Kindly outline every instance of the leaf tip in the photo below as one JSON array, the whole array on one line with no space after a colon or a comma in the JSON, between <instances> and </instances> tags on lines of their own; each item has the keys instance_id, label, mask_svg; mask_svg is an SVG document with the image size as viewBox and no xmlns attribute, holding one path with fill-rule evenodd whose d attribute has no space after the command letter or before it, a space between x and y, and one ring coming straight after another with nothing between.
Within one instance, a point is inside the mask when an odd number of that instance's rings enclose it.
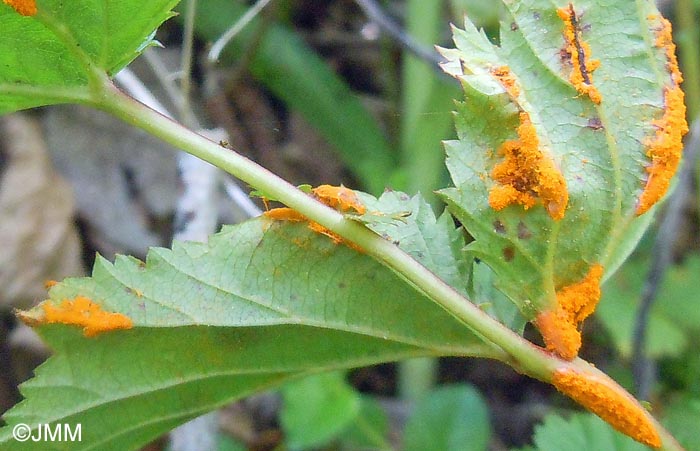
<instances>
[{"instance_id":1,"label":"leaf tip","mask_svg":"<svg viewBox=\"0 0 700 451\"><path fill-rule=\"evenodd\" d=\"M132 320L123 314L104 311L99 304L84 296L77 296L73 299L65 299L57 306L50 300L45 301L40 305L41 309L28 312L19 312L18 317L28 325L35 326L46 324L61 324L82 326L85 337L93 337L101 333L116 330L130 329L134 326Z\"/></svg>"},{"instance_id":2,"label":"leaf tip","mask_svg":"<svg viewBox=\"0 0 700 451\"><path fill-rule=\"evenodd\" d=\"M655 448L660 448L662 444L660 436L648 413L641 405L619 386L611 380L598 376L577 371L570 368L560 368L554 372L552 383L557 389L606 421L615 429L648 446Z\"/></svg>"}]
</instances>

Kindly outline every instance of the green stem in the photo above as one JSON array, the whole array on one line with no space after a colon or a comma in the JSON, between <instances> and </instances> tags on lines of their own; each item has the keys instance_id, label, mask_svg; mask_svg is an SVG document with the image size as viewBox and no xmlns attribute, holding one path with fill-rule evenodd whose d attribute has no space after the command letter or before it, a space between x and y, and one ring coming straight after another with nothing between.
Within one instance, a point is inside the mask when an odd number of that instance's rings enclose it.
<instances>
[{"instance_id":1,"label":"green stem","mask_svg":"<svg viewBox=\"0 0 700 451\"><path fill-rule=\"evenodd\" d=\"M364 249L367 253L398 273L409 283L467 326L471 330L482 337L484 341L495 345L493 357L504 361L523 373L546 382L551 382L555 371L567 368L590 374L616 385L610 378L580 358L570 362L560 359L529 342L488 315L426 268L419 264L395 245L356 222L345 218L341 213L317 201L279 177L244 157L188 129L131 98L117 89L105 76L102 92L88 103L152 134L224 170L284 203L290 207ZM670 434L657 424L657 428L663 438L665 449L682 451ZM620 392L625 393L623 388L618 387Z\"/></svg>"},{"instance_id":2,"label":"green stem","mask_svg":"<svg viewBox=\"0 0 700 451\"><path fill-rule=\"evenodd\" d=\"M129 123L145 130L178 148L182 149L224 170L259 190L276 199L362 248L370 255L402 275L406 280L466 325L515 359L512 363L532 376L545 381L550 380L552 371L562 363L527 341L492 318L392 243L382 238L357 222L347 219L339 212L322 204L271 172L239 154L215 143L151 109L128 96L109 83L94 106L110 113ZM502 355L503 359L510 360L507 356Z\"/></svg>"},{"instance_id":3,"label":"green stem","mask_svg":"<svg viewBox=\"0 0 700 451\"><path fill-rule=\"evenodd\" d=\"M429 392L436 384L438 373L438 368L439 362L437 358L431 357L422 357L405 360L400 362L398 368L397 383L399 396L403 399L410 401L417 401Z\"/></svg>"}]
</instances>

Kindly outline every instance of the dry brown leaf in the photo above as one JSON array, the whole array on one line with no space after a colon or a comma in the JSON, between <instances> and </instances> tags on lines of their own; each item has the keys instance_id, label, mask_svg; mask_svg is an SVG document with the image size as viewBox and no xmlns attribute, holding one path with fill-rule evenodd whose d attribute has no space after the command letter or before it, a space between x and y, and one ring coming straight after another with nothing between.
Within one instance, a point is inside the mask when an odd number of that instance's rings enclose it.
<instances>
[{"instance_id":1,"label":"dry brown leaf","mask_svg":"<svg viewBox=\"0 0 700 451\"><path fill-rule=\"evenodd\" d=\"M0 118L0 149L3 155L3 166L0 175L0 265L0 307L27 308L46 297L45 281L83 274L80 243L74 222L74 204L72 192L67 183L55 173L50 162L40 126L31 115L18 113Z\"/></svg>"}]
</instances>

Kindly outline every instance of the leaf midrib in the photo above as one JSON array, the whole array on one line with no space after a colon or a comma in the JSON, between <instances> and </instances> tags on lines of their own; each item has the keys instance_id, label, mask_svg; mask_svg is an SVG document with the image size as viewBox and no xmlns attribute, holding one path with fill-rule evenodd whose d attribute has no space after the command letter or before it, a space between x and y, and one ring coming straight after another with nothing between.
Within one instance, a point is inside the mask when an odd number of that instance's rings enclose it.
<instances>
[{"instance_id":1,"label":"leaf midrib","mask_svg":"<svg viewBox=\"0 0 700 451\"><path fill-rule=\"evenodd\" d=\"M186 271L169 261L166 256L161 254L162 260L179 273L198 283L212 288L229 296L235 296L254 305L280 314L281 318L271 318L264 322L244 324L212 324L204 323L166 304L160 302L145 294L143 295L143 299L149 299L156 304L176 311L193 320L193 324L180 324L173 326L157 326L145 324L135 327L152 328L164 328L198 326L207 326L229 328L271 327L279 325L294 325L333 330L367 336L372 338L389 340L398 343L425 348L426 344L422 339L404 335L389 333L385 330L368 327L358 327L351 324L338 321L324 321L304 316L294 315L287 311L263 304L239 294L233 293L225 289L211 284ZM459 354L462 346L438 346L434 343L429 343L431 349L452 354ZM134 288L116 276L115 271L109 271L109 275L117 282L127 288ZM106 263L112 268L112 264Z\"/></svg>"}]
</instances>

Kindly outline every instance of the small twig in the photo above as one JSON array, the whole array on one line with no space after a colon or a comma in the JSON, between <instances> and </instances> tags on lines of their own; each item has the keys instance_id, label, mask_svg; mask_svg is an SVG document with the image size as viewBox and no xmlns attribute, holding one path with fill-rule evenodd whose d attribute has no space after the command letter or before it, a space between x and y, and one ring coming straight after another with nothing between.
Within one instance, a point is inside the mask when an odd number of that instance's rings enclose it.
<instances>
[{"instance_id":1,"label":"small twig","mask_svg":"<svg viewBox=\"0 0 700 451\"><path fill-rule=\"evenodd\" d=\"M384 11L374 0L355 0L357 4L362 10L368 18L376 23L392 38L402 46L419 58L429 63L442 73L439 64L445 61L436 51L429 48L416 41L412 36L402 30Z\"/></svg>"},{"instance_id":2,"label":"small twig","mask_svg":"<svg viewBox=\"0 0 700 451\"><path fill-rule=\"evenodd\" d=\"M195 117L190 107L191 89L191 77L193 57L194 28L197 0L188 0L185 16L182 47L180 77L180 92L181 90L180 102L177 104L179 116L184 125L193 128L198 128Z\"/></svg>"},{"instance_id":3,"label":"small twig","mask_svg":"<svg viewBox=\"0 0 700 451\"><path fill-rule=\"evenodd\" d=\"M238 205L245 214L250 217L254 217L258 216L263 212L252 201L248 195L231 179L225 178L223 181L225 191L229 197L233 200L236 205Z\"/></svg>"},{"instance_id":4,"label":"small twig","mask_svg":"<svg viewBox=\"0 0 700 451\"><path fill-rule=\"evenodd\" d=\"M170 103L174 106L181 105L183 102L181 92L175 81L175 76L174 76L158 54L156 50L152 48L147 48L142 55L161 86L164 90Z\"/></svg>"},{"instance_id":5,"label":"small twig","mask_svg":"<svg viewBox=\"0 0 700 451\"><path fill-rule=\"evenodd\" d=\"M270 1L271 0L258 0L254 5L247 10L245 14L224 33L212 46L208 54L207 59L210 64L215 64L218 60L223 50L237 34L255 18Z\"/></svg>"},{"instance_id":6,"label":"small twig","mask_svg":"<svg viewBox=\"0 0 700 451\"><path fill-rule=\"evenodd\" d=\"M172 118L171 114L167 109L153 94L133 72L130 69L126 68L116 74L114 78L119 85L134 98L143 103L167 117Z\"/></svg>"},{"instance_id":7,"label":"small twig","mask_svg":"<svg viewBox=\"0 0 700 451\"><path fill-rule=\"evenodd\" d=\"M679 177L676 188L668 202L666 213L660 225L656 240L651 257L652 262L645 283L639 307L636 316L633 337L633 359L632 363L636 394L639 399L648 399L653 382L655 378L654 374L653 363L646 354L646 336L650 313L667 268L671 261L674 238L680 223L685 202L692 189L693 181L693 172L700 148L700 117L694 121L690 135L685 148L685 157L679 172Z\"/></svg>"}]
</instances>

